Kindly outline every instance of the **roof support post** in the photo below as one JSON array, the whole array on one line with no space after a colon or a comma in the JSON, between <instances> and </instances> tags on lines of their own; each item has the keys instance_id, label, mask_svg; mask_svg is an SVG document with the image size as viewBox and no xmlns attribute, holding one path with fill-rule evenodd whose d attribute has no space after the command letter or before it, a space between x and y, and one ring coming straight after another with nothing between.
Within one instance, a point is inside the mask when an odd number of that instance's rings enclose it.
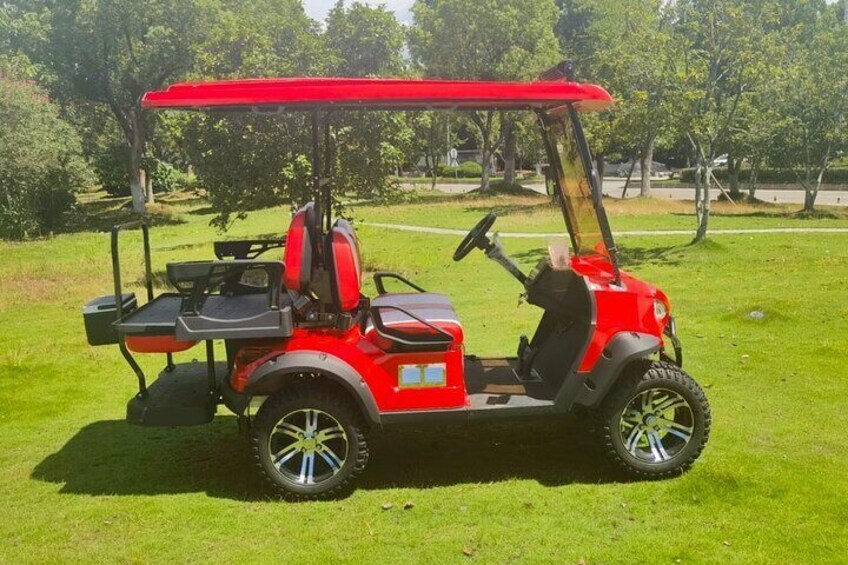
<instances>
[{"instance_id":1,"label":"roof support post","mask_svg":"<svg viewBox=\"0 0 848 565\"><path fill-rule=\"evenodd\" d=\"M313 197L319 218L321 218L321 189L320 185L321 173L321 149L320 144L321 122L320 107L315 107L311 113L311 126L312 148L311 161L312 187Z\"/></svg>"},{"instance_id":2,"label":"roof support post","mask_svg":"<svg viewBox=\"0 0 848 565\"><path fill-rule=\"evenodd\" d=\"M329 120L326 118L323 124L324 130L324 177L325 181L324 190L324 197L326 221L326 230L329 231L332 225L332 211L333 205L331 192L332 188L330 181L335 160L335 156L333 148L331 144L331 132ZM324 117L328 118L329 112Z\"/></svg>"}]
</instances>

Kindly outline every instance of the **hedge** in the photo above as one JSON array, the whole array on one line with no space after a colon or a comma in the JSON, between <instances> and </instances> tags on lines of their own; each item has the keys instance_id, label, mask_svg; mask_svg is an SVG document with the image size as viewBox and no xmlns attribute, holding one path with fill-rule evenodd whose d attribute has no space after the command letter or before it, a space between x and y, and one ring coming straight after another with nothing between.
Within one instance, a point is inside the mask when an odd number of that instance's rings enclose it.
<instances>
[{"instance_id":1,"label":"hedge","mask_svg":"<svg viewBox=\"0 0 848 565\"><path fill-rule=\"evenodd\" d=\"M796 173L789 169L785 169L763 168L758 171L757 177L758 183L791 183L795 184L799 181ZM824 177L823 182L830 184L848 184L848 167L837 167L826 170ZM695 173L695 168L688 168L680 170L680 178L682 182L694 183ZM716 178L721 182L725 182L728 178L728 168L714 168L713 172ZM746 168L739 171L739 181L742 183L748 183L751 170Z\"/></svg>"},{"instance_id":2,"label":"hedge","mask_svg":"<svg viewBox=\"0 0 848 565\"><path fill-rule=\"evenodd\" d=\"M478 178L482 176L482 166L474 161L467 161L462 163L457 167L443 165L439 165L437 170L438 176L443 177L474 178Z\"/></svg>"}]
</instances>

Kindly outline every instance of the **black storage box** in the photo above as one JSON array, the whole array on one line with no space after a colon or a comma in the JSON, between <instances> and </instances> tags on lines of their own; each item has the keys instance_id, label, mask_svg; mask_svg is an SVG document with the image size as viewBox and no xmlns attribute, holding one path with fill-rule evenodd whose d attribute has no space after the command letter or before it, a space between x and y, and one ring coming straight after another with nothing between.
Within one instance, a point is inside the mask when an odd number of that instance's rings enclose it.
<instances>
[{"instance_id":1,"label":"black storage box","mask_svg":"<svg viewBox=\"0 0 848 565\"><path fill-rule=\"evenodd\" d=\"M83 315L88 343L93 346L117 344L119 339L117 330L113 324L117 318L117 311L115 299L115 295L106 295L92 300L83 307ZM137 308L137 301L134 293L126 293L121 297L124 316Z\"/></svg>"}]
</instances>

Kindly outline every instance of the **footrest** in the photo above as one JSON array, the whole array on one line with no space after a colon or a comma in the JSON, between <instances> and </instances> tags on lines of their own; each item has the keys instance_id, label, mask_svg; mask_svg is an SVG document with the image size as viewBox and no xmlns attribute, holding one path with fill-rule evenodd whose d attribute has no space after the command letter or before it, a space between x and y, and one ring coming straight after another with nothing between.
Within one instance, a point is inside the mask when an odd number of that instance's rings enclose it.
<instances>
[{"instance_id":1,"label":"footrest","mask_svg":"<svg viewBox=\"0 0 848 565\"><path fill-rule=\"evenodd\" d=\"M157 380L148 387L145 393L136 395L127 404L127 420L130 424L149 427L194 426L211 422L215 416L217 405L217 393L210 394L207 367L205 363L194 362L176 365L171 371L162 371ZM226 363L217 363L216 374L222 376L226 374Z\"/></svg>"}]
</instances>

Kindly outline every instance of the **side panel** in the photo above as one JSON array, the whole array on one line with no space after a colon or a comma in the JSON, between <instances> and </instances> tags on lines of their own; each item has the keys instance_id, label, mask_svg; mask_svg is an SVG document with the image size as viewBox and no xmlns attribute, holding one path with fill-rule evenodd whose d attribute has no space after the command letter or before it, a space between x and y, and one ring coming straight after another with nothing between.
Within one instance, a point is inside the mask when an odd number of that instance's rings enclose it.
<instances>
[{"instance_id":1,"label":"side panel","mask_svg":"<svg viewBox=\"0 0 848 565\"><path fill-rule=\"evenodd\" d=\"M633 332L654 336L661 341L664 327L654 316L654 301L665 297L656 288L623 272L621 274L621 284L615 284L609 271L608 262L599 257L581 257L572 259L572 269L585 276L596 303L596 326L588 348L579 368L579 372L590 372L602 358L602 353L616 335L622 332Z\"/></svg>"},{"instance_id":2,"label":"side panel","mask_svg":"<svg viewBox=\"0 0 848 565\"><path fill-rule=\"evenodd\" d=\"M632 361L648 356L662 349L662 343L658 337L648 334L635 332L622 332L615 335L603 350L602 355L591 371L577 373L582 383L575 400L575 404L586 406L596 406L602 401L620 375L624 368Z\"/></svg>"},{"instance_id":3,"label":"side panel","mask_svg":"<svg viewBox=\"0 0 848 565\"><path fill-rule=\"evenodd\" d=\"M291 339L243 348L236 354L230 385L235 392L259 395L271 392L291 374L305 372L320 372L338 377L349 390L360 398L371 419L375 421L383 414L398 411L431 410L464 408L466 397L463 375L463 352L460 346L446 351L410 353L386 353L363 337L358 326L346 331L297 329ZM417 367L421 376L420 383L410 381ZM401 377L406 374L406 383Z\"/></svg>"}]
</instances>

